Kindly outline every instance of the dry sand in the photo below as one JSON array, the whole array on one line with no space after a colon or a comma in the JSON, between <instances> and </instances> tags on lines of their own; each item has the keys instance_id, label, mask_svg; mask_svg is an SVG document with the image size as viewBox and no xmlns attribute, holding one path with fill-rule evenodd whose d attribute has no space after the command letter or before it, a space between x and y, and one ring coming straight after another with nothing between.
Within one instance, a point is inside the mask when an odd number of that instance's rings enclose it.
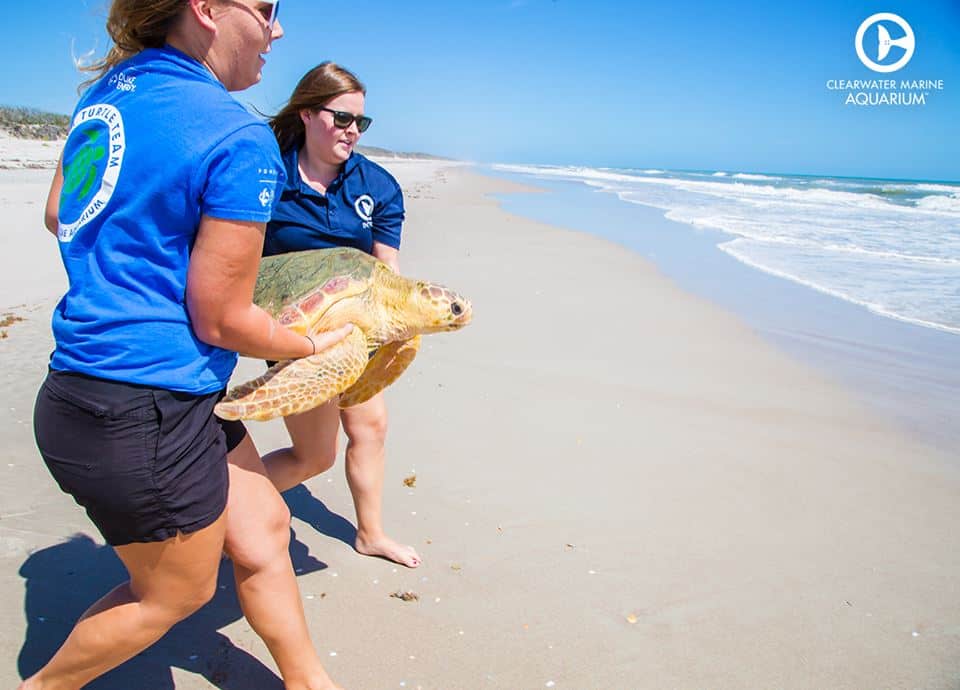
<instances>
[{"instance_id":1,"label":"dry sand","mask_svg":"<svg viewBox=\"0 0 960 690\"><path fill-rule=\"evenodd\" d=\"M486 194L513 188L457 165L392 160L386 163L405 186L409 207L401 262L405 273L446 282L474 299L475 322L462 333L429 336L411 370L388 391L391 418L385 504L389 531L419 548L425 565L413 571L355 554L351 548L353 511L340 467L288 493L294 517L294 558L316 644L333 676L351 690L386 688L454 690L769 688L960 688L960 475L955 460L890 431L838 387L755 336L734 317L677 289L647 262L609 242L506 215ZM0 345L4 413L0 418L0 654L0 687L14 687L21 672L45 661L86 605L123 576L79 508L58 491L33 448L31 403L52 346L47 319L63 282L54 240L41 229L42 183L0 170L0 188L8 224L0 260L0 306L24 304ZM277 688L265 648L241 617L226 576L215 601L147 652L91 687L105 689ZM250 424L261 451L285 442L281 423ZM47 291L22 298L21 285L43 283ZM237 377L260 371L259 362L243 361ZM389 595L408 589L420 597L409 603ZM414 489L402 482L416 473Z\"/></svg>"}]
</instances>

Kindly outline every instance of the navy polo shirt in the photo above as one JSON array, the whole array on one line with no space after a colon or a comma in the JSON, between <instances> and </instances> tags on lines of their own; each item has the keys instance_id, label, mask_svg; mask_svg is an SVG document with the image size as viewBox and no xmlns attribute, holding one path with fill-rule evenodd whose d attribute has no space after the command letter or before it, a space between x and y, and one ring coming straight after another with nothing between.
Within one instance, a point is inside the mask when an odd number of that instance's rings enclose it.
<instances>
[{"instance_id":1,"label":"navy polo shirt","mask_svg":"<svg viewBox=\"0 0 960 690\"><path fill-rule=\"evenodd\" d=\"M298 166L298 150L295 146L283 156L286 173L286 182L267 228L263 256L303 250L347 246L372 254L374 240L399 250L404 212L402 190L392 174L355 151L343 165L340 173L323 194L315 190L302 180Z\"/></svg>"}]
</instances>

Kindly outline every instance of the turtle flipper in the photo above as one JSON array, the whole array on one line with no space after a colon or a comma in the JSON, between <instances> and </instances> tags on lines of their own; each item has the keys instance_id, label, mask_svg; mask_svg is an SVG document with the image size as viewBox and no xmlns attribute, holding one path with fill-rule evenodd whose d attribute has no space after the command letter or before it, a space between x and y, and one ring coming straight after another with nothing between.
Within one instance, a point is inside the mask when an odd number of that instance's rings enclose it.
<instances>
[{"instance_id":1,"label":"turtle flipper","mask_svg":"<svg viewBox=\"0 0 960 690\"><path fill-rule=\"evenodd\" d=\"M228 420L242 419L262 421L304 412L323 404L351 386L361 375L369 362L365 334L356 327L344 340L318 354L300 359L279 362L258 378L234 388L215 408L215 415Z\"/></svg>"},{"instance_id":2,"label":"turtle flipper","mask_svg":"<svg viewBox=\"0 0 960 690\"><path fill-rule=\"evenodd\" d=\"M411 363L416 355L420 345L421 336L417 335L409 340L392 342L380 347L369 362L361 377L349 388L340 395L339 408L355 406L368 400L395 381Z\"/></svg>"}]
</instances>

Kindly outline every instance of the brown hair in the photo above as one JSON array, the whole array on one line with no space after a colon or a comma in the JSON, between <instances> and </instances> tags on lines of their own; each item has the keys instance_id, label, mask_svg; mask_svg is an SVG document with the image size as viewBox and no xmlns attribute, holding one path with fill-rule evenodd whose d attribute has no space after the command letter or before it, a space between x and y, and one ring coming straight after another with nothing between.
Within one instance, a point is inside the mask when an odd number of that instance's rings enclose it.
<instances>
[{"instance_id":1,"label":"brown hair","mask_svg":"<svg viewBox=\"0 0 960 690\"><path fill-rule=\"evenodd\" d=\"M147 48L163 47L171 30L190 0L112 0L106 25L106 29L114 44L105 57L79 69L95 74L92 78L80 85L81 90L92 84L118 64Z\"/></svg>"},{"instance_id":2,"label":"brown hair","mask_svg":"<svg viewBox=\"0 0 960 690\"><path fill-rule=\"evenodd\" d=\"M305 128L299 113L304 110L315 110L326 105L335 98L343 94L357 92L366 94L366 88L353 73L335 63L327 61L318 65L304 75L295 88L288 102L269 122L279 143L280 150L285 153L291 149L302 147L305 137Z\"/></svg>"}]
</instances>

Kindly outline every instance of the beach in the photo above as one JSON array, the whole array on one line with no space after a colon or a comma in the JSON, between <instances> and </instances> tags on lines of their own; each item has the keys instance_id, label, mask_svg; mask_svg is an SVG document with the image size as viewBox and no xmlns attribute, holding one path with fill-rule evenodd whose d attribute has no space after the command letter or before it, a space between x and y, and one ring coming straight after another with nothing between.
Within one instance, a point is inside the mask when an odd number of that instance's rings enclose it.
<instances>
[{"instance_id":1,"label":"beach","mask_svg":"<svg viewBox=\"0 0 960 690\"><path fill-rule=\"evenodd\" d=\"M893 423L835 376L758 333L735 311L684 288L643 255L607 238L506 213L498 198L539 191L479 173L468 164L383 160L404 186L407 210L400 264L405 274L447 284L473 300L474 322L463 332L427 336L410 370L386 392L390 412L384 522L393 537L416 546L425 563L415 571L357 555L352 548L354 516L340 458L332 470L287 493L294 537L291 549L315 643L331 675L347 689L501 690L792 689L956 688L960 682L960 536L960 469L955 452ZM10 687L47 660L87 605L124 578L120 566L72 499L60 493L35 450L31 422L32 403L52 348L49 314L66 285L54 240L42 227L42 210L52 170L12 164L0 170L0 197L9 220L0 253L0 316L13 316L0 339L5 414L0 419L0 655L0 685ZM134 660L89 686L98 690L223 688L249 690L279 688L267 650L242 618L226 565L216 599ZM287 442L280 421L247 425L263 453ZM5 138L3 155L19 161L57 158ZM263 365L243 359L234 380L246 380Z\"/></svg>"},{"instance_id":2,"label":"beach","mask_svg":"<svg viewBox=\"0 0 960 690\"><path fill-rule=\"evenodd\" d=\"M542 194L497 194L506 211L605 238L653 261L658 270L680 287L736 315L745 325L786 353L822 371L883 417L917 439L951 453L960 445L960 408L956 403L960 388L960 304L955 287L960 279L960 185L882 180L715 172L617 171L610 169L535 167L523 175L502 172L518 166L492 166L489 173L540 187Z\"/></svg>"}]
</instances>

